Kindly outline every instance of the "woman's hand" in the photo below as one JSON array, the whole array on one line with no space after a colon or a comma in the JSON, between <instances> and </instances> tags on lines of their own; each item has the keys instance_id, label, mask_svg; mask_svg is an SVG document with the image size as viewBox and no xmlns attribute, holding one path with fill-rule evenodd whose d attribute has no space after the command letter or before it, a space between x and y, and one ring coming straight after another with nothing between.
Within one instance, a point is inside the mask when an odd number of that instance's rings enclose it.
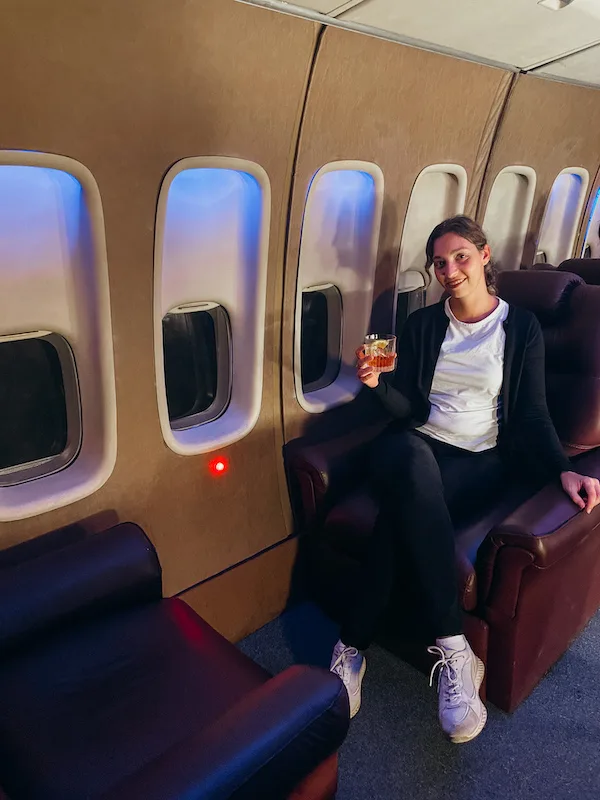
<instances>
[{"instance_id":1,"label":"woman's hand","mask_svg":"<svg viewBox=\"0 0 600 800\"><path fill-rule=\"evenodd\" d=\"M562 472L560 478L563 489L566 493L579 508L586 511L589 514L595 506L600 503L600 483L598 479L592 477L584 476L574 472ZM582 496L582 492L585 492L586 500Z\"/></svg>"},{"instance_id":2,"label":"woman's hand","mask_svg":"<svg viewBox=\"0 0 600 800\"><path fill-rule=\"evenodd\" d=\"M379 383L380 373L376 373L370 365L370 356L365 355L364 347L362 346L356 350L357 366L357 376L362 383L372 389L376 387Z\"/></svg>"}]
</instances>

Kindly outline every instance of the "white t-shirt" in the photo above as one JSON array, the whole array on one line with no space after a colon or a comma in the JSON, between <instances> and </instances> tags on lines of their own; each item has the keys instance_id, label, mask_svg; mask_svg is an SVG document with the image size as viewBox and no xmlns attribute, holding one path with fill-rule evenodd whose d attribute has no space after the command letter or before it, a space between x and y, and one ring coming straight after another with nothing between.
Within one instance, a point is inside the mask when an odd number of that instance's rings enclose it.
<instances>
[{"instance_id":1,"label":"white t-shirt","mask_svg":"<svg viewBox=\"0 0 600 800\"><path fill-rule=\"evenodd\" d=\"M499 396L502 388L505 338L503 323L507 317L510 306L500 298L497 308L487 317L479 322L467 323L459 321L450 310L449 299L445 303L445 311L450 320L436 365L430 395L431 410L427 423L417 429L435 439L472 452L481 452L497 445L498 428Z\"/></svg>"}]
</instances>

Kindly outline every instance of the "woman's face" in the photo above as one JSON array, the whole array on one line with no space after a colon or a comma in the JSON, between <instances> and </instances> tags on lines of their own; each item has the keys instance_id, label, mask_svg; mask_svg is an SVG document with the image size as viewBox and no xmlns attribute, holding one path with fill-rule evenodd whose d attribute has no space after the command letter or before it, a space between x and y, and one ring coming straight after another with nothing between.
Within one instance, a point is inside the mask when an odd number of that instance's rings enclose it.
<instances>
[{"instance_id":1,"label":"woman's face","mask_svg":"<svg viewBox=\"0 0 600 800\"><path fill-rule=\"evenodd\" d=\"M454 233L447 233L434 242L433 261L436 278L442 286L452 297L463 298L475 291L487 291L484 268L490 259L490 248L486 244L481 251L468 240Z\"/></svg>"}]
</instances>

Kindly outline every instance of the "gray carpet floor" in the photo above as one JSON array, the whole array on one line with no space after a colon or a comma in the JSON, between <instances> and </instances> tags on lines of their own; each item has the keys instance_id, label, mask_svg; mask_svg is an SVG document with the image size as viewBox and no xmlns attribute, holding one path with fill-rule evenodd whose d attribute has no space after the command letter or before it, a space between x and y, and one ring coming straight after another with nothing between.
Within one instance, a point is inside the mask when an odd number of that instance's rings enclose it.
<instances>
[{"instance_id":1,"label":"gray carpet floor","mask_svg":"<svg viewBox=\"0 0 600 800\"><path fill-rule=\"evenodd\" d=\"M488 704L488 725L477 739L465 745L453 745L445 740L437 728L437 697L424 676L376 644L367 651L367 670L363 686L362 709L352 722L347 739L341 749L338 800L522 800L600 800L600 613L531 695L511 716ZM328 666L331 650L338 637L337 627L313 605L308 602L293 608L241 642L238 647L274 674L296 662Z\"/></svg>"}]
</instances>

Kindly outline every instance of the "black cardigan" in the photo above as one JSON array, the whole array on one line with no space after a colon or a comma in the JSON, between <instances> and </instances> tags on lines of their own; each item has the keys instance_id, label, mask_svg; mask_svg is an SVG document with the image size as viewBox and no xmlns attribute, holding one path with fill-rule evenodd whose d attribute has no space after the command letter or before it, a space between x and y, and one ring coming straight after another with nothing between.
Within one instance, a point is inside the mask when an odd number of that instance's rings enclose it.
<instances>
[{"instance_id":1,"label":"black cardigan","mask_svg":"<svg viewBox=\"0 0 600 800\"><path fill-rule=\"evenodd\" d=\"M501 397L502 414L499 423L498 447L510 460L524 458L533 464L542 479L558 478L561 473L572 469L569 460L564 453L547 408L545 385L545 353L543 335L536 317L530 312L522 308L510 306L507 318L503 324L506 332ZM407 320L398 345L397 368L388 381L383 378L373 391L396 420L392 425L397 428L414 429L428 421L431 406L429 398L436 365L449 323L444 307L444 302L415 311Z\"/></svg>"}]
</instances>

